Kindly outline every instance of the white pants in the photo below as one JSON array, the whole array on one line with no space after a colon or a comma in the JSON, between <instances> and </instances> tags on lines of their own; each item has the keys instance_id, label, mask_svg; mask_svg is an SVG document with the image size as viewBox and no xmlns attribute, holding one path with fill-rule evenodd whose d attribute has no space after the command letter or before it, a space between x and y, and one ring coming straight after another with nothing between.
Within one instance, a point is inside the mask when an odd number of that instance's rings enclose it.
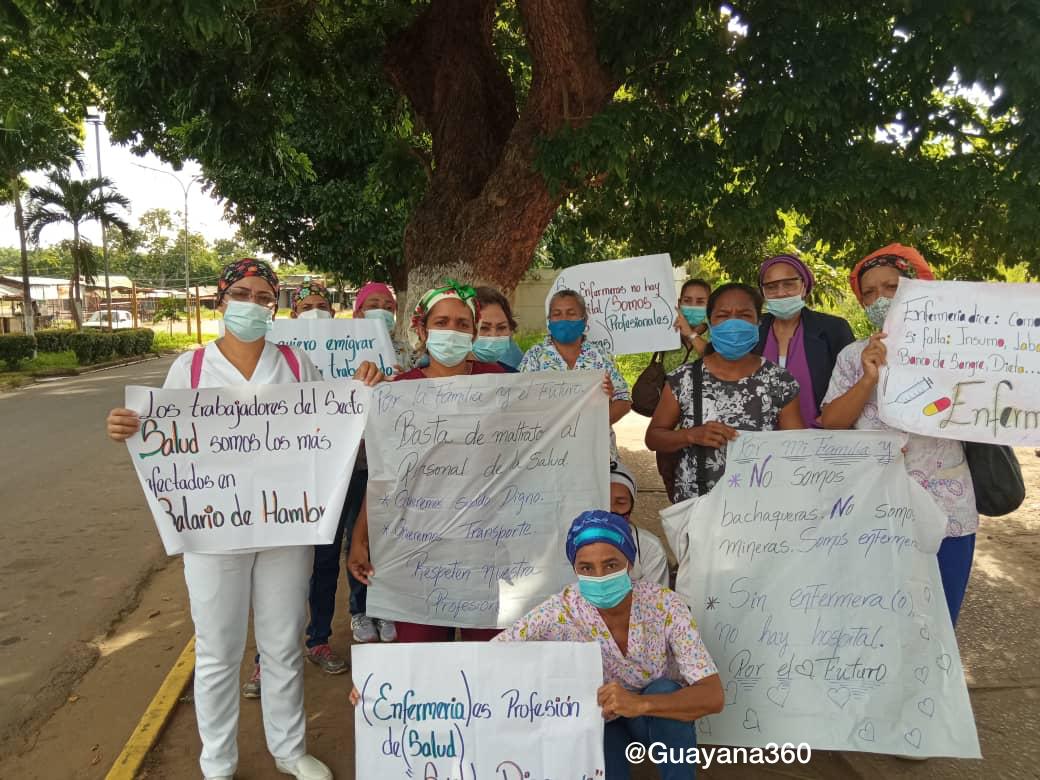
<instances>
[{"instance_id":1,"label":"white pants","mask_svg":"<svg viewBox=\"0 0 1040 780\"><path fill-rule=\"evenodd\" d=\"M306 754L302 638L306 623L308 584L313 562L313 546L296 546L236 554L184 553L184 568L196 638L196 659L194 689L195 706L202 747L200 763L204 776L232 776L238 764L239 674L246 640L250 605L254 615L254 630L263 672L261 706L268 750L277 759L291 762Z\"/></svg>"}]
</instances>

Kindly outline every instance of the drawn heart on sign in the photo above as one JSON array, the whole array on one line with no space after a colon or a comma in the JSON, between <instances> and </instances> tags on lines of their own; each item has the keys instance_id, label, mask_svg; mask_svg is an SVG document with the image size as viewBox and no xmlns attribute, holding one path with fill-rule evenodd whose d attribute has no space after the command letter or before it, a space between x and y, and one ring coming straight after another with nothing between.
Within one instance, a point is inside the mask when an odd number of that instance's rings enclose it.
<instances>
[{"instance_id":1,"label":"drawn heart on sign","mask_svg":"<svg viewBox=\"0 0 1040 780\"><path fill-rule=\"evenodd\" d=\"M861 740L869 742L875 742L875 729L873 723L868 719L856 734Z\"/></svg>"},{"instance_id":2,"label":"drawn heart on sign","mask_svg":"<svg viewBox=\"0 0 1040 780\"><path fill-rule=\"evenodd\" d=\"M780 708L783 709L790 693L790 687L787 685L779 685L768 688L766 695L767 699Z\"/></svg>"},{"instance_id":3,"label":"drawn heart on sign","mask_svg":"<svg viewBox=\"0 0 1040 780\"><path fill-rule=\"evenodd\" d=\"M917 680L922 684L926 684L928 678L929 672L929 668L925 666L921 666L914 669L914 675Z\"/></svg>"},{"instance_id":4,"label":"drawn heart on sign","mask_svg":"<svg viewBox=\"0 0 1040 780\"><path fill-rule=\"evenodd\" d=\"M814 670L813 661L806 659L795 666L795 672L809 678L813 677Z\"/></svg>"},{"instance_id":5,"label":"drawn heart on sign","mask_svg":"<svg viewBox=\"0 0 1040 780\"><path fill-rule=\"evenodd\" d=\"M937 657L936 661L939 668L948 674L952 667L952 659L950 655L944 653Z\"/></svg>"},{"instance_id":6,"label":"drawn heart on sign","mask_svg":"<svg viewBox=\"0 0 1040 780\"><path fill-rule=\"evenodd\" d=\"M732 705L736 702L737 696L739 690L738 685L735 681L729 681L726 685L725 689L726 697L725 703L727 706Z\"/></svg>"},{"instance_id":7,"label":"drawn heart on sign","mask_svg":"<svg viewBox=\"0 0 1040 780\"><path fill-rule=\"evenodd\" d=\"M761 730L757 712L751 708L747 708L743 725L746 730Z\"/></svg>"},{"instance_id":8,"label":"drawn heart on sign","mask_svg":"<svg viewBox=\"0 0 1040 780\"><path fill-rule=\"evenodd\" d=\"M922 734L920 728L913 728L904 735L904 738L906 742L916 749L920 749L922 738Z\"/></svg>"},{"instance_id":9,"label":"drawn heart on sign","mask_svg":"<svg viewBox=\"0 0 1040 780\"><path fill-rule=\"evenodd\" d=\"M930 640L930 632L926 626L922 626L920 630L920 634L921 638L927 641Z\"/></svg>"},{"instance_id":10,"label":"drawn heart on sign","mask_svg":"<svg viewBox=\"0 0 1040 780\"><path fill-rule=\"evenodd\" d=\"M828 689L827 695L830 700L840 708L844 708L847 704L851 697L851 691L846 687L843 686L838 688L832 688Z\"/></svg>"},{"instance_id":11,"label":"drawn heart on sign","mask_svg":"<svg viewBox=\"0 0 1040 780\"><path fill-rule=\"evenodd\" d=\"M930 586L925 585L923 590L924 598L927 603L931 603L932 597L932 592Z\"/></svg>"},{"instance_id":12,"label":"drawn heart on sign","mask_svg":"<svg viewBox=\"0 0 1040 780\"><path fill-rule=\"evenodd\" d=\"M930 696L918 702L917 709L923 714L929 718L933 717L935 710L935 701Z\"/></svg>"}]
</instances>

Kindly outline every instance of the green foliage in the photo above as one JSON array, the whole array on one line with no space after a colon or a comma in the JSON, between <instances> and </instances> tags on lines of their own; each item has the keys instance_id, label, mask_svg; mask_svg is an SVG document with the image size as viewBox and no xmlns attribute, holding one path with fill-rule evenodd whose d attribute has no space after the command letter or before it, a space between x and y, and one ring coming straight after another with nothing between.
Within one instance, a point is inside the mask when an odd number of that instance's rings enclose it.
<instances>
[{"instance_id":1,"label":"green foliage","mask_svg":"<svg viewBox=\"0 0 1040 780\"><path fill-rule=\"evenodd\" d=\"M36 341L33 336L20 334L1 334L0 339L0 358L4 363L9 371L17 371L23 360L28 360L33 357L36 347Z\"/></svg>"},{"instance_id":2,"label":"green foliage","mask_svg":"<svg viewBox=\"0 0 1040 780\"><path fill-rule=\"evenodd\" d=\"M116 358L143 355L151 352L154 334L149 328L117 330L112 332L104 331L85 330L74 332L68 339L79 365L89 365L108 361Z\"/></svg>"},{"instance_id":3,"label":"green foliage","mask_svg":"<svg viewBox=\"0 0 1040 780\"><path fill-rule=\"evenodd\" d=\"M193 348L197 345L197 340L194 334L190 335L179 333L170 334L168 333L158 332L154 334L153 350L160 353L175 351L181 351ZM203 343L207 343L218 338L215 334L204 334L202 336Z\"/></svg>"},{"instance_id":4,"label":"green foliage","mask_svg":"<svg viewBox=\"0 0 1040 780\"><path fill-rule=\"evenodd\" d=\"M177 322L181 320L186 308L184 299L171 298L161 299L156 307L153 320L157 323L163 321Z\"/></svg>"},{"instance_id":5,"label":"green foliage","mask_svg":"<svg viewBox=\"0 0 1040 780\"><path fill-rule=\"evenodd\" d=\"M37 342L37 349L42 353L60 353L65 352L71 349L71 336L76 332L70 329L52 328L35 331L35 335Z\"/></svg>"}]
</instances>

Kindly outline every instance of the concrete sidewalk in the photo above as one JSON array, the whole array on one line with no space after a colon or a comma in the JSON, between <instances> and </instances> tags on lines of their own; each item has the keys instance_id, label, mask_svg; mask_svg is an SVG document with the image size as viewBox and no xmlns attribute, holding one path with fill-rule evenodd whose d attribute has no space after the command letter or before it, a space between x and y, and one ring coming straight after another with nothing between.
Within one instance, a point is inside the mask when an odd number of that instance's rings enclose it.
<instances>
[{"instance_id":1,"label":"concrete sidewalk","mask_svg":"<svg viewBox=\"0 0 1040 780\"><path fill-rule=\"evenodd\" d=\"M748 778L810 778L824 780L851 778L1040 778L1040 674L1033 665L1040 654L1040 631L1036 618L1040 581L1040 464L1031 449L1018 451L1030 489L1026 504L1015 515L998 520L984 520L978 539L975 567L958 628L960 647L969 682L984 761L931 760L915 763L873 754L817 752L809 765L713 767L697 776L711 780L744 780ZM351 686L350 674L329 678L308 663L306 677L310 751L328 763L339 780L354 778L353 712L346 698ZM647 420L632 413L615 427L624 462L636 472L640 491L636 515L637 523L660 533L657 511L668 504L651 455L641 443ZM197 776L198 741L191 704L182 703L147 764L146 777L176 779ZM258 701L242 701L239 780L279 777L265 748ZM346 613L346 583L342 583L332 646L341 653L349 652L349 617ZM633 770L633 780L651 780L657 773L646 766ZM243 680L252 666L248 661L243 664Z\"/></svg>"}]
</instances>

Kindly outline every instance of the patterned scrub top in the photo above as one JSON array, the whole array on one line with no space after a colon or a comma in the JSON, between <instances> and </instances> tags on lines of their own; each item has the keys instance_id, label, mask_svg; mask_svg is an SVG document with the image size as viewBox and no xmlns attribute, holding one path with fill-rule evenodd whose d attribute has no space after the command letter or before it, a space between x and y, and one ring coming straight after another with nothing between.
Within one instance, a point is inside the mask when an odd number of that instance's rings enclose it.
<instances>
[{"instance_id":1,"label":"patterned scrub top","mask_svg":"<svg viewBox=\"0 0 1040 780\"><path fill-rule=\"evenodd\" d=\"M770 431L778 429L780 411L799 395L799 384L793 376L777 365L763 359L759 368L749 376L736 381L722 380L713 375L707 365L703 365L702 402L702 423L716 421L740 430L755 431ZM685 364L668 376L668 381L680 408L679 428L694 428L694 399L697 391L693 381L693 364ZM697 447L691 446L680 451L680 457L675 473L676 503L697 496ZM719 448L704 447L706 494L724 475L726 459L726 446Z\"/></svg>"},{"instance_id":2,"label":"patterned scrub top","mask_svg":"<svg viewBox=\"0 0 1040 780\"><path fill-rule=\"evenodd\" d=\"M549 641L598 642L601 651L604 683L617 682L628 690L639 691L658 679L666 678L689 685L718 672L702 641L689 608L675 592L646 580L634 581L627 655L622 654L597 609L581 596L577 584L568 585L561 593L554 595L495 637L493 641Z\"/></svg>"},{"instance_id":3,"label":"patterned scrub top","mask_svg":"<svg viewBox=\"0 0 1040 780\"><path fill-rule=\"evenodd\" d=\"M608 372L614 389L611 400L631 401L631 394L628 384L618 369L613 358L599 347L586 339L583 343L573 370L595 370ZM545 370L558 371L570 370L566 362L553 343L551 337L547 336L543 342L532 345L524 355L517 369L520 372L541 371ZM611 427L611 449L610 458L612 463L618 462L619 458L616 446L615 436Z\"/></svg>"},{"instance_id":4,"label":"patterned scrub top","mask_svg":"<svg viewBox=\"0 0 1040 780\"><path fill-rule=\"evenodd\" d=\"M908 473L930 493L938 506L947 516L946 537L957 537L975 533L979 525L979 516L976 508L973 484L966 460L962 443L955 440L911 434L908 439L905 461ZM869 340L860 340L849 345L839 353L827 392L822 403L823 407L848 392L863 376L861 356ZM879 418L876 387L853 427L859 430L894 430Z\"/></svg>"}]
</instances>

